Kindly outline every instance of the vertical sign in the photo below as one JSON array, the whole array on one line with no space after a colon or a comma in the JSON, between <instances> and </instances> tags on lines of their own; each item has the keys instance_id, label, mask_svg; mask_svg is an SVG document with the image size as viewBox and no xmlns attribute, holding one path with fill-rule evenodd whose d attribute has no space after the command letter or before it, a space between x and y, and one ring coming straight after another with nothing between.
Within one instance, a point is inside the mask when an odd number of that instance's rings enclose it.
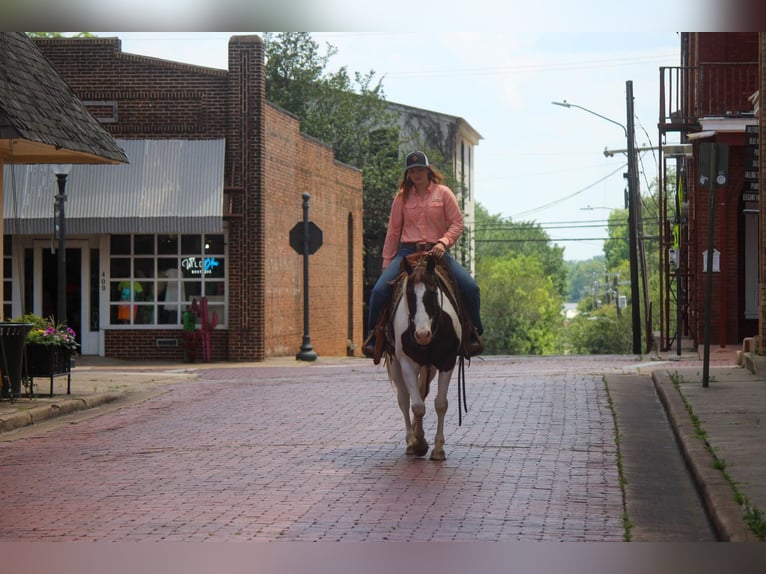
<instances>
[{"instance_id":1,"label":"vertical sign","mask_svg":"<svg viewBox=\"0 0 766 574\"><path fill-rule=\"evenodd\" d=\"M746 141L744 150L745 162L743 201L748 202L759 201L759 125L746 125Z\"/></svg>"}]
</instances>

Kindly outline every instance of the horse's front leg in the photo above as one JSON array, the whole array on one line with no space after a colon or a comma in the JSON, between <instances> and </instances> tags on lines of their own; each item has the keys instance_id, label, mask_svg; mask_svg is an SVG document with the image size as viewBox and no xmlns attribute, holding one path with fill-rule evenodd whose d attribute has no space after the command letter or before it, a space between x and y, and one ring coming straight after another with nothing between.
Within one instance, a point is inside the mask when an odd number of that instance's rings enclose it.
<instances>
[{"instance_id":1,"label":"horse's front leg","mask_svg":"<svg viewBox=\"0 0 766 574\"><path fill-rule=\"evenodd\" d=\"M402 413L405 426L405 440L407 447L406 454L414 454L414 449L413 428L410 416L410 401L408 389L404 382L404 376L402 372L401 365L398 359L392 358L387 364L388 373L390 379L396 388L398 405Z\"/></svg>"},{"instance_id":2,"label":"horse's front leg","mask_svg":"<svg viewBox=\"0 0 766 574\"><path fill-rule=\"evenodd\" d=\"M423 424L423 418L425 414L425 404L419 389L418 373L419 369L417 365L406 360L401 366L404 384L408 393L413 418L412 425L412 435L408 441L407 454L413 454L417 456L423 456L428 452L429 444L425 438Z\"/></svg>"},{"instance_id":3,"label":"horse's front leg","mask_svg":"<svg viewBox=\"0 0 766 574\"><path fill-rule=\"evenodd\" d=\"M415 454L414 445L414 433L410 415L410 401L409 394L406 387L403 382L399 381L396 383L397 389L397 396L398 404L402 413L405 425L406 450L406 454Z\"/></svg>"},{"instance_id":4,"label":"horse's front leg","mask_svg":"<svg viewBox=\"0 0 766 574\"><path fill-rule=\"evenodd\" d=\"M441 461L446 459L444 447L444 432L443 434L445 414L448 408L448 390L452 374L452 370L439 373L438 380L438 390L435 398L434 405L437 416L437 428L434 442L434 446L431 453L430 459L436 461Z\"/></svg>"}]
</instances>

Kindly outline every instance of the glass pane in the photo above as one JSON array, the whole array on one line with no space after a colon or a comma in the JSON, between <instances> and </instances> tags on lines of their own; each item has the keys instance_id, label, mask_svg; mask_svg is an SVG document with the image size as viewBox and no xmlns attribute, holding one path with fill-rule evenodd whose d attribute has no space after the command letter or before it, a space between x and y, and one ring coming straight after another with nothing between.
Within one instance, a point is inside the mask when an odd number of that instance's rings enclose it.
<instances>
[{"instance_id":1,"label":"glass pane","mask_svg":"<svg viewBox=\"0 0 766 574\"><path fill-rule=\"evenodd\" d=\"M130 235L112 235L110 239L110 253L113 255L130 255Z\"/></svg>"},{"instance_id":2,"label":"glass pane","mask_svg":"<svg viewBox=\"0 0 766 574\"><path fill-rule=\"evenodd\" d=\"M134 254L144 255L155 254L154 243L154 235L135 235L134 238Z\"/></svg>"},{"instance_id":3,"label":"glass pane","mask_svg":"<svg viewBox=\"0 0 766 574\"><path fill-rule=\"evenodd\" d=\"M154 269L154 258L136 258L134 262L134 266L135 274L136 278L152 278L155 276Z\"/></svg>"},{"instance_id":4,"label":"glass pane","mask_svg":"<svg viewBox=\"0 0 766 574\"><path fill-rule=\"evenodd\" d=\"M183 283L184 289L185 300L188 301L195 297L199 298L201 295L201 283L199 282L188 281Z\"/></svg>"},{"instance_id":5,"label":"glass pane","mask_svg":"<svg viewBox=\"0 0 766 574\"><path fill-rule=\"evenodd\" d=\"M135 310L134 319L134 324L154 324L154 312L155 308L154 305L137 305Z\"/></svg>"},{"instance_id":6,"label":"glass pane","mask_svg":"<svg viewBox=\"0 0 766 574\"><path fill-rule=\"evenodd\" d=\"M158 323L165 325L176 325L180 324L179 315L179 303L174 304L164 304L159 308L158 317Z\"/></svg>"},{"instance_id":7,"label":"glass pane","mask_svg":"<svg viewBox=\"0 0 766 574\"><path fill-rule=\"evenodd\" d=\"M11 278L12 276L12 260L9 258L4 258L3 263L3 269L4 277L7 278Z\"/></svg>"},{"instance_id":8,"label":"glass pane","mask_svg":"<svg viewBox=\"0 0 766 574\"><path fill-rule=\"evenodd\" d=\"M3 240L3 247L4 255L9 257L12 253L12 247L13 235L4 235Z\"/></svg>"},{"instance_id":9,"label":"glass pane","mask_svg":"<svg viewBox=\"0 0 766 574\"><path fill-rule=\"evenodd\" d=\"M158 235L158 253L162 255L178 255L178 236L174 235Z\"/></svg>"},{"instance_id":10,"label":"glass pane","mask_svg":"<svg viewBox=\"0 0 766 574\"><path fill-rule=\"evenodd\" d=\"M224 255L224 235L206 235L205 240L205 255L213 254L217 254Z\"/></svg>"},{"instance_id":11,"label":"glass pane","mask_svg":"<svg viewBox=\"0 0 766 574\"><path fill-rule=\"evenodd\" d=\"M223 299L224 291L224 283L221 281L206 281L204 286L205 296L210 298L215 297Z\"/></svg>"},{"instance_id":12,"label":"glass pane","mask_svg":"<svg viewBox=\"0 0 766 574\"><path fill-rule=\"evenodd\" d=\"M111 258L110 261L110 276L113 278L125 278L130 277L131 272L130 265L130 259L124 258Z\"/></svg>"},{"instance_id":13,"label":"glass pane","mask_svg":"<svg viewBox=\"0 0 766 574\"><path fill-rule=\"evenodd\" d=\"M205 258L204 263L204 276L207 278L224 278L225 274L224 257L210 256Z\"/></svg>"},{"instance_id":14,"label":"glass pane","mask_svg":"<svg viewBox=\"0 0 766 574\"><path fill-rule=\"evenodd\" d=\"M198 255L202 254L202 237L199 235L183 235L182 240L181 249L182 255Z\"/></svg>"},{"instance_id":15,"label":"glass pane","mask_svg":"<svg viewBox=\"0 0 766 574\"><path fill-rule=\"evenodd\" d=\"M157 272L159 278L166 277L178 277L178 273L179 265L177 258L159 258L157 261Z\"/></svg>"}]
</instances>

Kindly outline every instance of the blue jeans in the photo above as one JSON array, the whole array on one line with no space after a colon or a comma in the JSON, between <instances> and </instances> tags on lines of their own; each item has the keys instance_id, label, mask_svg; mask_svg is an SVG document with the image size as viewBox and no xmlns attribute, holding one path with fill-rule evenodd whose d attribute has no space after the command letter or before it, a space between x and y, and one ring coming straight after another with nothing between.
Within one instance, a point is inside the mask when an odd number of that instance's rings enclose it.
<instances>
[{"instance_id":1,"label":"blue jeans","mask_svg":"<svg viewBox=\"0 0 766 574\"><path fill-rule=\"evenodd\" d=\"M392 281L399 275L401 261L405 256L415 252L414 248L401 245L397 254L382 273L370 293L369 308L368 329L372 330L377 323L380 313L390 299L393 291ZM460 291L472 324L480 334L484 332L480 316L480 288L474 279L450 254L445 252L443 260L451 275L455 280Z\"/></svg>"}]
</instances>

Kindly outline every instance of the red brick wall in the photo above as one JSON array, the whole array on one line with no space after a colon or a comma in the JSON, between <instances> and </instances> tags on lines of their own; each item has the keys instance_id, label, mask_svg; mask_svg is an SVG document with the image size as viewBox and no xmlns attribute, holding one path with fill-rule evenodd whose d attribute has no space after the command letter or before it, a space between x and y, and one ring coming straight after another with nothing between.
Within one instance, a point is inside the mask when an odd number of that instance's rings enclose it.
<instances>
[{"instance_id":1,"label":"red brick wall","mask_svg":"<svg viewBox=\"0 0 766 574\"><path fill-rule=\"evenodd\" d=\"M737 344L746 336L752 335L756 326L754 320L744 320L744 220L741 194L744 183L744 134L721 134L717 140L719 144L728 144L729 163L728 184L715 189L715 201L713 241L715 249L720 252L720 272L713 274L710 342L717 345ZM708 249L710 191L702 186L696 186L693 199L694 209L690 210L689 227L690 240L689 269L694 280L690 288L689 326L698 342L702 343L704 336L704 325L707 290L707 275L703 270L703 252ZM691 165L690 181L698 181L700 174L696 165Z\"/></svg>"},{"instance_id":2,"label":"red brick wall","mask_svg":"<svg viewBox=\"0 0 766 574\"><path fill-rule=\"evenodd\" d=\"M258 36L233 36L229 43L229 70L217 70L122 53L118 39L38 39L37 44L59 72L102 121L115 138L226 138L225 187L233 189L233 217L228 219L228 327L213 334L213 360L262 360L267 356L293 355L299 351L303 335L303 260L288 246L288 231L302 216L302 191L310 192L311 217L324 231L324 246L310 258L311 342L318 355L346 356L348 339L360 346L362 337L362 184L360 171L335 162L330 148L300 133L297 118L265 103L263 72L263 44ZM177 359L183 356L183 348L156 348L155 339L180 336L180 331L106 330L105 342L107 357ZM349 218L354 222L350 239L347 231ZM354 266L351 280L348 271L350 259Z\"/></svg>"},{"instance_id":3,"label":"red brick wall","mask_svg":"<svg viewBox=\"0 0 766 574\"><path fill-rule=\"evenodd\" d=\"M269 105L266 109L266 195L269 206L266 219L268 262L265 269L267 285L266 314L274 319L266 324L267 355L286 355L298 353L303 341L304 323L303 258L290 247L288 241L289 232L295 224L303 221L303 192L309 193L309 218L322 230L323 244L317 252L309 257L309 334L313 349L319 356L345 354L349 341L359 349L362 341L362 212L361 171L335 162L330 147L299 132L300 126L297 118ZM354 269L349 280L349 258ZM353 226L349 233L349 218Z\"/></svg>"},{"instance_id":4,"label":"red brick wall","mask_svg":"<svg viewBox=\"0 0 766 574\"><path fill-rule=\"evenodd\" d=\"M739 345L744 337L755 335L758 328L756 320L744 318L744 229L745 221L741 196L744 185L744 155L745 133L722 132L713 138L704 139L694 144L694 161L690 162L689 254L688 324L692 335L699 345L703 342L707 291L707 275L703 270L703 252L708 248L710 192L697 183L701 174L698 172L699 142L728 144L728 180L726 186L715 188L713 247L720 252L721 272L714 273L711 297L710 327L711 343L717 345ZM689 66L702 66L698 81L689 86L691 101L699 102L698 110L713 110L711 116L722 116L728 113L753 110L747 99L757 87L752 62L758 61L758 33L689 33ZM752 63L740 66L717 66L717 64Z\"/></svg>"}]
</instances>

